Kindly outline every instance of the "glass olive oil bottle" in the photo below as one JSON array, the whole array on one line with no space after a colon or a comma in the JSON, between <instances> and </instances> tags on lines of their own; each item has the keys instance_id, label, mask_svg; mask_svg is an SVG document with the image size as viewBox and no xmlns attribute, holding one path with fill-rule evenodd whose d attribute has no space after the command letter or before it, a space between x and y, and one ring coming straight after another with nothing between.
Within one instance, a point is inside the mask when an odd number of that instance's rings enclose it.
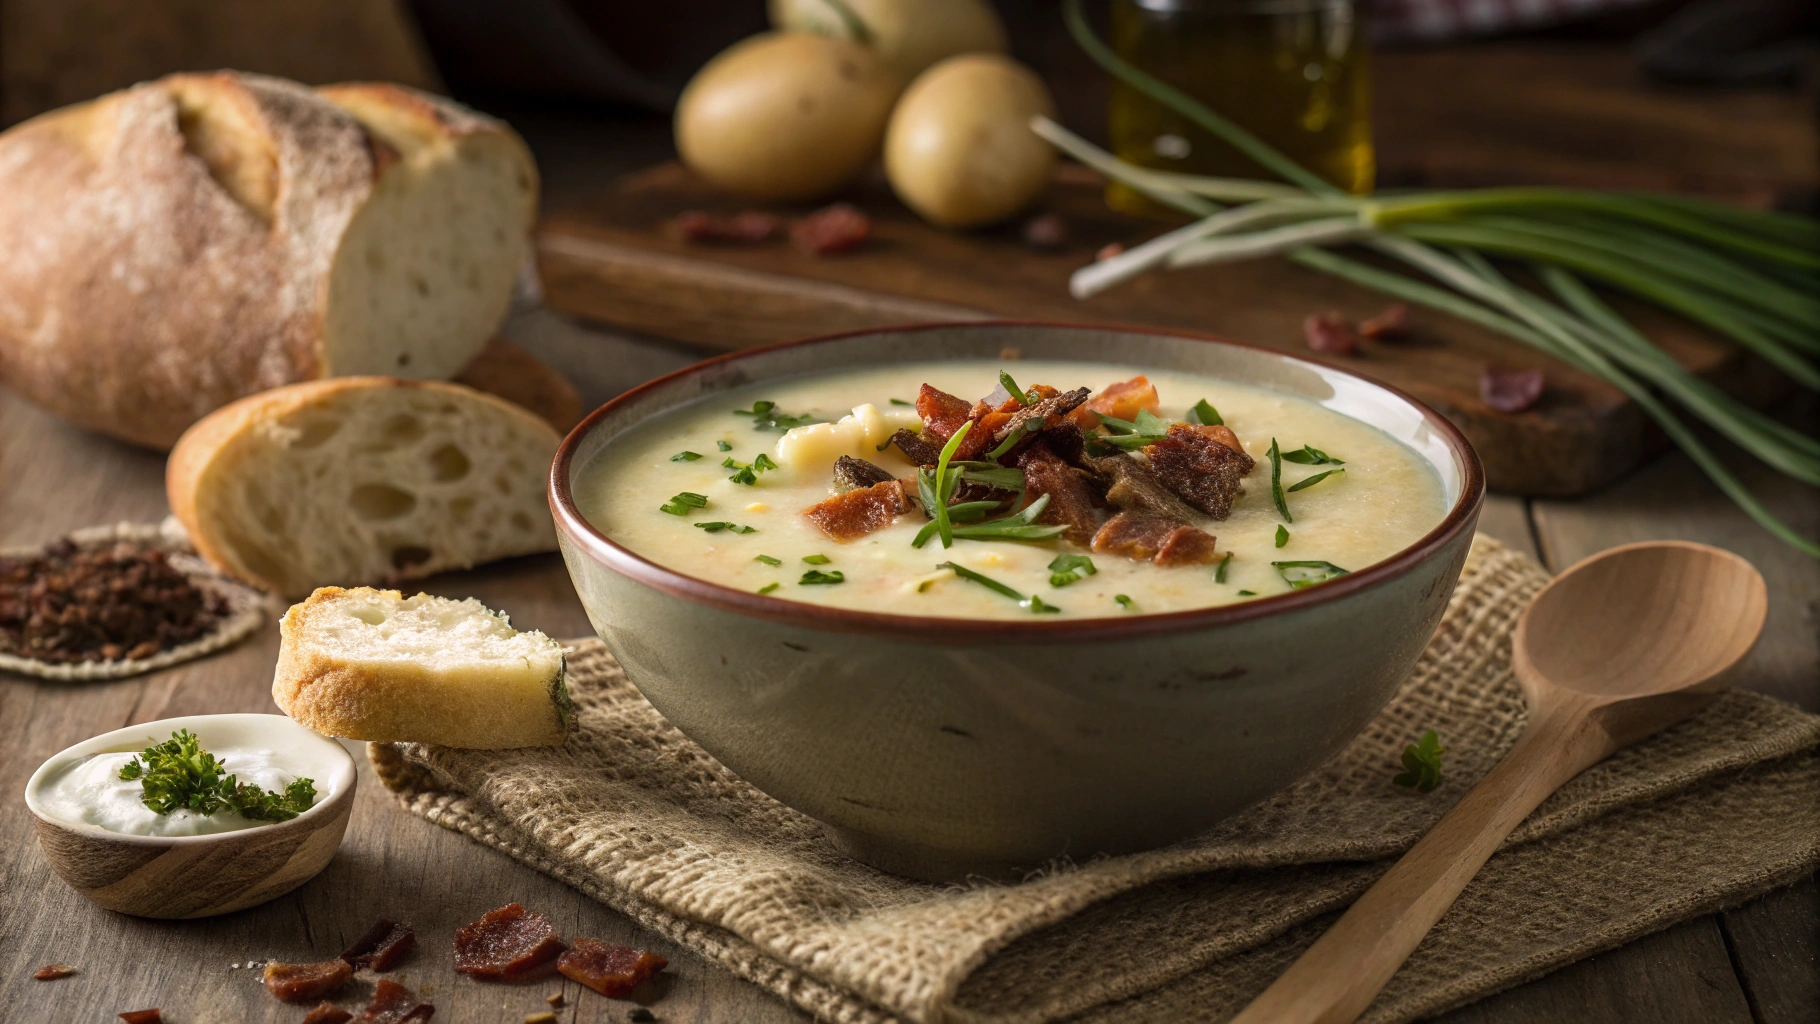
<instances>
[{"instance_id":1,"label":"glass olive oil bottle","mask_svg":"<svg viewBox=\"0 0 1820 1024\"><path fill-rule=\"evenodd\" d=\"M1111 43L1124 59L1184 91L1271 144L1297 162L1352 193L1367 193L1373 188L1375 167L1370 128L1369 56L1352 0L1111 0ZM1155 169L1229 177L1275 179L1274 175L1214 136L1132 88L1114 80L1109 109L1109 133L1113 151L1124 160ZM1110 204L1128 212L1154 214L1163 208L1116 182L1107 189Z\"/></svg>"}]
</instances>

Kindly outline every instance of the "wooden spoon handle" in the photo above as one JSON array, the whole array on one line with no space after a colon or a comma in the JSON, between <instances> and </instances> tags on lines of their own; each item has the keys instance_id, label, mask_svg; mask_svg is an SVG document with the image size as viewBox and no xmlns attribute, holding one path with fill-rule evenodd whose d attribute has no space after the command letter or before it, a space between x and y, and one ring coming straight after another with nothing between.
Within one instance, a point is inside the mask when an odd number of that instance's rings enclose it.
<instances>
[{"instance_id":1,"label":"wooden spoon handle","mask_svg":"<svg viewBox=\"0 0 1820 1024\"><path fill-rule=\"evenodd\" d=\"M1361 1014L1509 833L1555 789L1610 752L1609 737L1588 721L1583 707L1536 716L1509 754L1376 883L1278 979L1233 1020L1230 1024L1349 1024Z\"/></svg>"}]
</instances>

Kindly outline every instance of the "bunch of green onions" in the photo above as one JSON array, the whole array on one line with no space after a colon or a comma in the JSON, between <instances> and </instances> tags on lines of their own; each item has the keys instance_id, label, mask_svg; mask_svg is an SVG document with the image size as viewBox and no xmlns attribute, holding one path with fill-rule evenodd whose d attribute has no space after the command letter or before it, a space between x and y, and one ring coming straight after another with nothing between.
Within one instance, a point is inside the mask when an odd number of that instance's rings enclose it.
<instances>
[{"instance_id":1,"label":"bunch of green onions","mask_svg":"<svg viewBox=\"0 0 1820 1024\"><path fill-rule=\"evenodd\" d=\"M1582 279L1590 279L1662 306L1724 335L1777 367L1806 389L1820 390L1820 222L1796 216L1733 208L1684 197L1530 188L1351 196L1179 90L1126 62L1092 33L1079 0L1065 0L1064 17L1074 39L1108 72L1243 152L1288 184L1161 172L1124 162L1042 117L1032 129L1069 156L1196 221L1075 272L1070 287L1077 297L1088 296L1157 266L1180 267L1279 254L1301 265L1486 326L1612 384L1633 400L1754 520L1791 546L1820 559L1820 546L1779 520L1746 489L1673 408L1678 407L1775 469L1810 486L1820 486L1820 441L1752 409L1690 373L1602 301ZM1356 243L1407 266L1440 285L1334 253L1322 247ZM1551 295L1518 286L1493 265L1488 255L1529 265Z\"/></svg>"}]
</instances>

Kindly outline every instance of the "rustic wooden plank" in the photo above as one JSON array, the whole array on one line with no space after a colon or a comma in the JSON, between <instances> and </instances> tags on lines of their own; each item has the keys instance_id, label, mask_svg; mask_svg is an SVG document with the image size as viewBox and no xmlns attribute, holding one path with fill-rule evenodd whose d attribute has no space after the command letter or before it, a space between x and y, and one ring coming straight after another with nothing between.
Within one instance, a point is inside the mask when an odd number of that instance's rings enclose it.
<instances>
[{"instance_id":1,"label":"rustic wooden plank","mask_svg":"<svg viewBox=\"0 0 1820 1024\"><path fill-rule=\"evenodd\" d=\"M1486 497L1478 524L1478 531L1499 540L1507 546L1540 561L1540 557L1535 545L1527 500L1504 495L1490 494Z\"/></svg>"},{"instance_id":2,"label":"rustic wooden plank","mask_svg":"<svg viewBox=\"0 0 1820 1024\"><path fill-rule=\"evenodd\" d=\"M1718 915L1728 948L1758 1024L1811 1024L1820 1012L1820 886L1813 875L1746 905Z\"/></svg>"}]
</instances>

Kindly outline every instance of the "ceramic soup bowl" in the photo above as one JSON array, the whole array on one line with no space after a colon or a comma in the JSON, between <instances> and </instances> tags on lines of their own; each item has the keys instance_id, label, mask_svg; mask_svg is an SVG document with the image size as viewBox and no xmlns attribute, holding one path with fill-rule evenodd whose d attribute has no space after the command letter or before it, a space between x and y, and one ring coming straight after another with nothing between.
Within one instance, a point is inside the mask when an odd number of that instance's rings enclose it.
<instances>
[{"instance_id":1,"label":"ceramic soup bowl","mask_svg":"<svg viewBox=\"0 0 1820 1024\"><path fill-rule=\"evenodd\" d=\"M1133 851L1181 839L1273 794L1336 754L1383 707L1433 634L1466 558L1483 497L1482 466L1463 436L1439 415L1394 388L1312 361L1202 336L1075 326L990 323L936 325L855 333L742 352L706 361L636 388L593 412L565 439L552 465L550 496L565 562L595 629L640 691L677 727L753 786L822 822L843 852L883 870L922 878L1003 877L1061 858ZM878 614L859 608L812 606L722 587L645 559L608 539L582 516L571 483L622 431L691 400L754 382L832 370L944 359L997 359L1010 348L1029 358L1094 361L1197 373L1295 394L1379 428L1429 460L1442 483L1447 510L1442 521L1410 548L1328 583L1240 604L1172 613L1086 620L981 621Z\"/></svg>"}]
</instances>

